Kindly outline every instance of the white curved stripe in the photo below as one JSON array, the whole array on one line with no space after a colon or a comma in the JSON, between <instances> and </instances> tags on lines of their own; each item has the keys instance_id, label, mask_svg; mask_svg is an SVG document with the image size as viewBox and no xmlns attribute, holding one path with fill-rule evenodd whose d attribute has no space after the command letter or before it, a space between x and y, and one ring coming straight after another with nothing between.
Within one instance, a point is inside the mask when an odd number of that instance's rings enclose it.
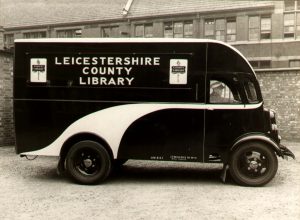
<instances>
[{"instance_id":1,"label":"white curved stripe","mask_svg":"<svg viewBox=\"0 0 300 220\"><path fill-rule=\"evenodd\" d=\"M249 109L255 109L261 106L263 103L244 105L218 105L213 104L209 105L201 104L166 104L149 103L145 104L129 104L116 106L112 107L92 113L74 122L51 144L39 150L23 153L21 155L34 155L55 156L59 156L61 148L65 141L72 136L77 134L86 132L95 134L104 139L108 143L112 150L114 157L116 159L118 150L122 137L129 126L135 121L145 115L157 111L167 109L207 109L211 110L224 109L238 109L242 110Z\"/></svg>"}]
</instances>

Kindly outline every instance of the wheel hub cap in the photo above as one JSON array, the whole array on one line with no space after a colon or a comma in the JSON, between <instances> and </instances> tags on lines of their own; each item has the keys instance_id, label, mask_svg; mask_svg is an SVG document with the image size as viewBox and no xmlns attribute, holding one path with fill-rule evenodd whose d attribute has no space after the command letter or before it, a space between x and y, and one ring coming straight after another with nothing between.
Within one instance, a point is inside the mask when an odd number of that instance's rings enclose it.
<instances>
[{"instance_id":1,"label":"wheel hub cap","mask_svg":"<svg viewBox=\"0 0 300 220\"><path fill-rule=\"evenodd\" d=\"M259 166L257 161L251 161L249 165L250 168L253 169L257 169L258 167Z\"/></svg>"},{"instance_id":2,"label":"wheel hub cap","mask_svg":"<svg viewBox=\"0 0 300 220\"><path fill-rule=\"evenodd\" d=\"M92 160L90 159L85 159L83 162L85 167L89 168L90 167L92 166Z\"/></svg>"}]
</instances>

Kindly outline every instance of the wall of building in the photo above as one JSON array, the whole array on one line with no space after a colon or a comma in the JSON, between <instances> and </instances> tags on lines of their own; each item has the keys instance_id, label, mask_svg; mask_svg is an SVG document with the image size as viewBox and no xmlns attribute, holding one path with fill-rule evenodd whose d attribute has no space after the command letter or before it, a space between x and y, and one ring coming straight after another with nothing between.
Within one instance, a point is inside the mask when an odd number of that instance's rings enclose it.
<instances>
[{"instance_id":1,"label":"wall of building","mask_svg":"<svg viewBox=\"0 0 300 220\"><path fill-rule=\"evenodd\" d=\"M12 54L5 52L0 50L0 146L9 145L14 145L14 138L13 115L13 107L12 96L13 92L12 67L13 63Z\"/></svg>"},{"instance_id":2,"label":"wall of building","mask_svg":"<svg viewBox=\"0 0 300 220\"><path fill-rule=\"evenodd\" d=\"M270 71L257 72L257 76L260 82L261 87L265 104L265 107L273 109L277 112L277 121L279 128L280 134L284 140L300 140L300 75L300 69L297 70L292 70Z\"/></svg>"}]
</instances>

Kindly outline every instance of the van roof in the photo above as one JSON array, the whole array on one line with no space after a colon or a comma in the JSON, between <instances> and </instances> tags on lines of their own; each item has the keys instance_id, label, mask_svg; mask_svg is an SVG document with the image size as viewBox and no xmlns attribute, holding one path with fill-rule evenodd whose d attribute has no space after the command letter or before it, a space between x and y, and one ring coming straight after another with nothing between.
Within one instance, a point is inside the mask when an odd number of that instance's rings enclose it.
<instances>
[{"instance_id":1,"label":"van roof","mask_svg":"<svg viewBox=\"0 0 300 220\"><path fill-rule=\"evenodd\" d=\"M91 43L133 43L153 43L151 42L158 43L165 43L169 42L171 43L176 42L180 43L178 42L185 43L183 42L192 43L202 43L209 42L214 43L227 44L221 41L210 39L206 39L184 38L40 38L38 39L17 39L16 38L15 43L24 42L44 42L55 43L59 42L66 43L80 43L84 42Z\"/></svg>"}]
</instances>

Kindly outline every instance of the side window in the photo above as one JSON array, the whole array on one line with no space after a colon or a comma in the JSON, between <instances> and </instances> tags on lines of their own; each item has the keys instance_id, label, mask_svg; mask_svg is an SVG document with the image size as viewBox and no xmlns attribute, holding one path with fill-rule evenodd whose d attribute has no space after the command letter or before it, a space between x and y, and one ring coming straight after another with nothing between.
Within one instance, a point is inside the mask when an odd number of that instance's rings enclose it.
<instances>
[{"instance_id":1,"label":"side window","mask_svg":"<svg viewBox=\"0 0 300 220\"><path fill-rule=\"evenodd\" d=\"M256 92L255 85L250 81L248 80L244 82L244 86L248 101L250 102L248 103L257 103L258 101L257 93Z\"/></svg>"},{"instance_id":2,"label":"side window","mask_svg":"<svg viewBox=\"0 0 300 220\"><path fill-rule=\"evenodd\" d=\"M241 103L241 99L239 94L237 90L233 90L223 82L216 80L211 80L210 83L210 103L229 104L236 103Z\"/></svg>"}]
</instances>

